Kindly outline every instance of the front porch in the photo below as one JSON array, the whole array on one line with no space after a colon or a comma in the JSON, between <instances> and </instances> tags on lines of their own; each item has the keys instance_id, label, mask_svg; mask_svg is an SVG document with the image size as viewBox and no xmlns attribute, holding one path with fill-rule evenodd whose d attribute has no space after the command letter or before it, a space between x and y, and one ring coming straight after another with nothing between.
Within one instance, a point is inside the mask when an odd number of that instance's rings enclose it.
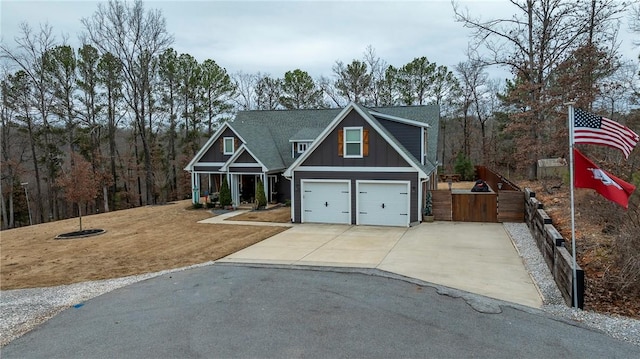
<instances>
[{"instance_id":1,"label":"front porch","mask_svg":"<svg viewBox=\"0 0 640 359\"><path fill-rule=\"evenodd\" d=\"M238 208L244 206L252 206L255 201L257 186L262 181L264 192L268 203L275 203L279 202L279 183L281 179L278 175L271 175L263 173L199 173L195 172L191 174L192 194L192 203L203 203L202 201L215 203L217 204L222 183L225 177L230 189L233 207Z\"/></svg>"}]
</instances>

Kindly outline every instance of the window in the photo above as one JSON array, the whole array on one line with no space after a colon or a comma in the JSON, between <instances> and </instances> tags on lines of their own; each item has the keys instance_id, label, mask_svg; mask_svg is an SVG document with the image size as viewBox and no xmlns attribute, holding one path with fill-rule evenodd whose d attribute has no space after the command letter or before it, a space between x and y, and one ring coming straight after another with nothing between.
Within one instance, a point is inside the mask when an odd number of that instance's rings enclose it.
<instances>
[{"instance_id":1,"label":"window","mask_svg":"<svg viewBox=\"0 0 640 359\"><path fill-rule=\"evenodd\" d=\"M362 157L362 127L344 127L344 158L358 158Z\"/></svg>"},{"instance_id":2,"label":"window","mask_svg":"<svg viewBox=\"0 0 640 359\"><path fill-rule=\"evenodd\" d=\"M226 155L232 155L234 152L234 138L232 137L224 137L223 140L223 154Z\"/></svg>"},{"instance_id":3,"label":"window","mask_svg":"<svg viewBox=\"0 0 640 359\"><path fill-rule=\"evenodd\" d=\"M307 150L308 146L308 143L304 142L301 142L297 143L297 153L303 153Z\"/></svg>"}]
</instances>

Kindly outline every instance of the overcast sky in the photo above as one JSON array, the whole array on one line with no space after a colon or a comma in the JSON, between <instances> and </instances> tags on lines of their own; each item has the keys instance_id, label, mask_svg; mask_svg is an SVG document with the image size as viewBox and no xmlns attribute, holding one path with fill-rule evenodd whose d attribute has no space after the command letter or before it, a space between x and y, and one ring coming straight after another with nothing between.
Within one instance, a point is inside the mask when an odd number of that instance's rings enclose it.
<instances>
[{"instance_id":1,"label":"overcast sky","mask_svg":"<svg viewBox=\"0 0 640 359\"><path fill-rule=\"evenodd\" d=\"M347 63L361 58L368 45L372 46L378 55L390 65L401 66L417 57L426 56L428 60L452 68L464 59L470 32L454 21L452 6L449 0L397 1L208 1L145 1L145 9L156 8L162 10L167 22L167 31L175 36L174 49L180 53L189 53L199 60L212 59L232 73L239 72L268 74L281 78L286 71L298 68L308 72L314 77L332 75L331 69L337 59ZM82 31L81 18L90 17L97 8L97 1L29 1L1 0L1 41L11 45L19 31L19 23L26 22L36 29L43 23L49 23L58 37L66 33L71 44L78 48L77 35ZM459 1L473 14L485 19L511 16L515 8L505 0ZM622 53L627 60L637 59L639 50L632 45L633 36L625 27L621 29ZM491 70L492 77L507 77L507 71Z\"/></svg>"}]
</instances>

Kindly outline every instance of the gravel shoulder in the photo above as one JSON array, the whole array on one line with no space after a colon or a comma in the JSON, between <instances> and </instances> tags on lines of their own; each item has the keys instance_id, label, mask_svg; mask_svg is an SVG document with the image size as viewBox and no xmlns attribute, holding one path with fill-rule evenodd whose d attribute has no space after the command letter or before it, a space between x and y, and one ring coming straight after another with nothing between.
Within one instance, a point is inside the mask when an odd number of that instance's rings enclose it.
<instances>
[{"instance_id":1,"label":"gravel shoulder","mask_svg":"<svg viewBox=\"0 0 640 359\"><path fill-rule=\"evenodd\" d=\"M553 279L552 275L537 246L526 224L522 223L505 223L504 225L521 257L527 270L538 287L543 298L543 310L553 316L557 318L579 323L606 333L614 338L640 346L640 320L616 315L608 315L567 307L562 296Z\"/></svg>"},{"instance_id":2,"label":"gravel shoulder","mask_svg":"<svg viewBox=\"0 0 640 359\"><path fill-rule=\"evenodd\" d=\"M164 274L213 264L213 261L172 270L107 280L92 281L52 287L0 291L0 346L4 346L11 341L36 327L65 309L76 305L80 305L85 301L124 286ZM640 346L640 321L626 317L605 315L567 307L526 225L519 223L507 223L503 225L509 234L527 269L540 291L544 304L542 309L557 319L579 323L608 334L614 338Z\"/></svg>"}]
</instances>

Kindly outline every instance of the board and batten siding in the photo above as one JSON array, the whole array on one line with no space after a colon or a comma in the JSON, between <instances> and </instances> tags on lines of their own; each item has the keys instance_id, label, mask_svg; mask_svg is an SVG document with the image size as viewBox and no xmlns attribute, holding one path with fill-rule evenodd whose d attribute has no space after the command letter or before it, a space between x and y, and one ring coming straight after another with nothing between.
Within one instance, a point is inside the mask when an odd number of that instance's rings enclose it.
<instances>
[{"instance_id":1,"label":"board and batten siding","mask_svg":"<svg viewBox=\"0 0 640 359\"><path fill-rule=\"evenodd\" d=\"M237 149L241 144L240 140L231 129L228 128L223 131L201 158L198 162L226 162L232 155L223 155L222 144L224 137L234 137L235 148Z\"/></svg>"},{"instance_id":2,"label":"board and batten siding","mask_svg":"<svg viewBox=\"0 0 640 359\"><path fill-rule=\"evenodd\" d=\"M245 151L237 158L235 159L234 163L253 164L257 164L257 162L249 152Z\"/></svg>"},{"instance_id":3,"label":"board and batten siding","mask_svg":"<svg viewBox=\"0 0 640 359\"><path fill-rule=\"evenodd\" d=\"M423 128L412 125L378 118L378 120L383 127L388 131L417 159L422 159L422 134Z\"/></svg>"},{"instance_id":4,"label":"board and batten siding","mask_svg":"<svg viewBox=\"0 0 640 359\"><path fill-rule=\"evenodd\" d=\"M278 174L278 179L276 184L277 198L278 203L284 203L288 200L291 200L291 181L280 174Z\"/></svg>"},{"instance_id":5,"label":"board and batten siding","mask_svg":"<svg viewBox=\"0 0 640 359\"><path fill-rule=\"evenodd\" d=\"M350 180L351 184L351 223L356 225L356 203L357 199L356 184L356 180L378 180L382 181L386 180L403 181L410 181L410 223L416 222L420 220L418 191L419 181L417 172L316 172L296 171L294 174L294 196L295 200L294 207L294 222L300 223L301 219L301 202L302 196L301 191L301 180L310 179L320 180L325 179L333 179Z\"/></svg>"},{"instance_id":6,"label":"board and batten siding","mask_svg":"<svg viewBox=\"0 0 640 359\"><path fill-rule=\"evenodd\" d=\"M404 158L383 138L355 111L351 111L317 148L301 164L301 166L323 166L350 167L354 166L361 167L408 167L410 166ZM343 130L344 127L361 127L369 130L369 155L361 158L346 158L338 155L338 132Z\"/></svg>"}]
</instances>

